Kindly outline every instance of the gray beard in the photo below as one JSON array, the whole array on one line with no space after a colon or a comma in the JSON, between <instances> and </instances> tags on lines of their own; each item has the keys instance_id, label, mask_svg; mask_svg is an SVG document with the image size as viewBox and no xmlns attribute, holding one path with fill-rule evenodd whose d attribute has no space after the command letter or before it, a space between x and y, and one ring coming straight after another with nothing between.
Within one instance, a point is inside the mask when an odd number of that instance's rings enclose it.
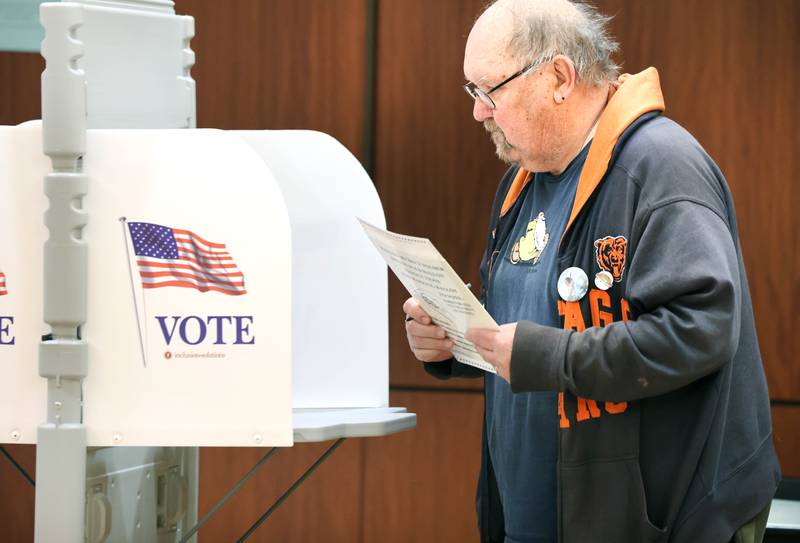
<instances>
[{"instance_id":1,"label":"gray beard","mask_svg":"<svg viewBox=\"0 0 800 543\"><path fill-rule=\"evenodd\" d=\"M511 156L511 152L514 148L508 141L502 131L493 120L489 119L483 122L484 127L490 135L492 141L496 148L496 156L502 161L507 164L512 164L516 162Z\"/></svg>"}]
</instances>

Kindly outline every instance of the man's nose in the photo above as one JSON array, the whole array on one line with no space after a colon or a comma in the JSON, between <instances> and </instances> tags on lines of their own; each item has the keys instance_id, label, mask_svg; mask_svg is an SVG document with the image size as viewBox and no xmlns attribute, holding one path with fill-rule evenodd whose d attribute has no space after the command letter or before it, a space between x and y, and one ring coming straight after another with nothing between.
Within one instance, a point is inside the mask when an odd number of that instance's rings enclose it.
<instances>
[{"instance_id":1,"label":"man's nose","mask_svg":"<svg viewBox=\"0 0 800 543\"><path fill-rule=\"evenodd\" d=\"M474 99L473 116L475 120L479 122L483 122L488 119L492 117L492 109L481 100L482 99Z\"/></svg>"}]
</instances>

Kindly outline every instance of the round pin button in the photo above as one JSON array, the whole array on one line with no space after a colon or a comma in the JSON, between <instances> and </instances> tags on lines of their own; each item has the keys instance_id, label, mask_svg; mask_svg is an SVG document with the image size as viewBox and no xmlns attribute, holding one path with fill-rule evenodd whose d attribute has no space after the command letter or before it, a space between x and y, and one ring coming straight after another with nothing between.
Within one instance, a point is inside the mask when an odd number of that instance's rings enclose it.
<instances>
[{"instance_id":1,"label":"round pin button","mask_svg":"<svg viewBox=\"0 0 800 543\"><path fill-rule=\"evenodd\" d=\"M597 288L604 291L610 289L613 284L613 277L611 273L607 271L603 270L596 274L594 282Z\"/></svg>"},{"instance_id":2,"label":"round pin button","mask_svg":"<svg viewBox=\"0 0 800 543\"><path fill-rule=\"evenodd\" d=\"M577 267L571 267L564 270L561 274L558 280L557 287L559 295L562 299L568 302L578 301L584 297L588 289L588 277L582 269Z\"/></svg>"}]
</instances>

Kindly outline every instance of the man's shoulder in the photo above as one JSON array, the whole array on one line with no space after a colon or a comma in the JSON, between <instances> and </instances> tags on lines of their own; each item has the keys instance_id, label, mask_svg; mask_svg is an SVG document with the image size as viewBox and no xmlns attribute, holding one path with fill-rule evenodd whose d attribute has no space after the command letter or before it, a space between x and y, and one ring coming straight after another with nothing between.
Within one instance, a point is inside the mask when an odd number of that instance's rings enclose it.
<instances>
[{"instance_id":1,"label":"man's shoulder","mask_svg":"<svg viewBox=\"0 0 800 543\"><path fill-rule=\"evenodd\" d=\"M630 182L635 183L650 203L655 204L681 200L692 200L704 203L721 212L726 206L728 188L722 172L698 141L684 128L669 118L660 115L629 127L629 132L623 134L614 153L613 168L624 173Z\"/></svg>"},{"instance_id":2,"label":"man's shoulder","mask_svg":"<svg viewBox=\"0 0 800 543\"><path fill-rule=\"evenodd\" d=\"M674 121L661 115L634 123L623 133L615 150L616 164L631 170L656 164L664 165L663 161L680 165L695 162L703 163L709 161L713 162L697 140L684 128Z\"/></svg>"}]
</instances>

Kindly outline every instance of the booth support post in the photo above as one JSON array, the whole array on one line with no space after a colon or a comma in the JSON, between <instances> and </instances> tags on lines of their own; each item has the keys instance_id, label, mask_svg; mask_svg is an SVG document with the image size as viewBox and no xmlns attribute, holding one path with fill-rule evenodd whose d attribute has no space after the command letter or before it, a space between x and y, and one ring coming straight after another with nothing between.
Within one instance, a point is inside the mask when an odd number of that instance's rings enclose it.
<instances>
[{"instance_id":1,"label":"booth support post","mask_svg":"<svg viewBox=\"0 0 800 543\"><path fill-rule=\"evenodd\" d=\"M47 65L42 77L43 151L52 160L53 172L45 177L45 190L50 206L44 217L50 235L44 247L44 319L51 329L51 334L43 338L39 350L39 374L48 381L47 421L39 426L37 434L35 521L35 542L42 543L61 541L78 543L84 541L87 433L82 414L82 384L88 373L88 345L80 336L80 328L86 320L87 298L88 247L83 238L83 230L88 221L82 202L87 192L87 178L82 173L81 158L85 152L87 123L85 78L76 61L83 55L83 45L76 37L76 29L82 25L82 11L74 5L43 4L39 11L47 34L41 48Z\"/></svg>"}]
</instances>

